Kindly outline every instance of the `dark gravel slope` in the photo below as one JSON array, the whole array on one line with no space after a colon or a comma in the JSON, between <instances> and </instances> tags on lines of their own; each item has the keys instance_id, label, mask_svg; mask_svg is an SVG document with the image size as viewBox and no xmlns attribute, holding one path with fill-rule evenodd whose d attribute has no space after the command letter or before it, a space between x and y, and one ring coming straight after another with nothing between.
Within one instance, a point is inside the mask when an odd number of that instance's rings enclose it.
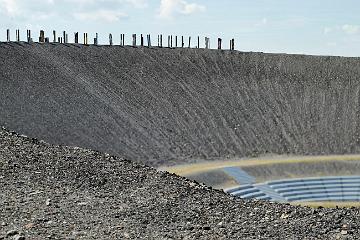
<instances>
[{"instance_id":1,"label":"dark gravel slope","mask_svg":"<svg viewBox=\"0 0 360 240\"><path fill-rule=\"evenodd\" d=\"M54 146L33 139L22 137L2 129L0 133L0 239L212 239L360 239L360 228L359 209L331 210L321 209L317 210L270 203L235 200L222 192L213 190L177 176L159 172L151 168L97 152L77 148Z\"/></svg>"},{"instance_id":2,"label":"dark gravel slope","mask_svg":"<svg viewBox=\"0 0 360 240\"><path fill-rule=\"evenodd\" d=\"M264 153L290 154L329 154L360 153L359 134L359 119L360 59L356 58L324 57L246 53L197 49L171 49L94 46L0 43L0 124L19 132L46 140L51 143L85 147L99 150L156 166L167 164L189 162L195 159L206 159L251 156Z\"/></svg>"}]
</instances>

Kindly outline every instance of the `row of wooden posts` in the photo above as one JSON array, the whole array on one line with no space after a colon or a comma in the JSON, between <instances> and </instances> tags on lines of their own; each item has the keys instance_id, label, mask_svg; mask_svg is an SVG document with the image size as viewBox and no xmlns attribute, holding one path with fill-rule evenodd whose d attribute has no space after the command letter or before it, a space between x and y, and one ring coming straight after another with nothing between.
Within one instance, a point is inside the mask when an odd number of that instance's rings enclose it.
<instances>
[{"instance_id":1,"label":"row of wooden posts","mask_svg":"<svg viewBox=\"0 0 360 240\"><path fill-rule=\"evenodd\" d=\"M180 47L185 48L185 40L184 36L178 37L179 36L168 35L168 47L171 48L176 47ZM68 34L64 30L61 35L62 36L57 36L56 31L53 31L53 36L52 42L57 43L68 43ZM45 37L45 32L41 29L39 37L39 43L49 43L50 41L49 37ZM163 35L161 34L157 36L157 43L158 47L163 47ZM88 37L88 33L83 33L83 44L87 45L89 44ZM125 47L125 34L120 34L120 45ZM137 46L137 34L132 34L132 46ZM151 37L150 33L146 37L147 44L148 48L152 46ZM27 42L31 43L33 40L31 36L31 30L27 30ZM140 46L145 46L145 42L144 35L140 33ZM208 49L210 48L210 38L205 37L205 48ZM79 38L79 34L77 31L74 35L74 43L80 43ZM230 50L235 50L235 40L231 38L230 43ZM223 40L220 38L218 38L218 44L217 48L222 49ZM109 33L109 45L114 45L113 39L113 35ZM16 30L16 41L20 41L20 30ZM97 32L93 42L94 45L98 45L98 34ZM9 42L11 41L10 36L10 31L11 30L7 29L7 41ZM198 35L197 40L197 48L200 48L200 38ZM187 47L190 48L191 46L191 37L188 37L188 43Z\"/></svg>"}]
</instances>

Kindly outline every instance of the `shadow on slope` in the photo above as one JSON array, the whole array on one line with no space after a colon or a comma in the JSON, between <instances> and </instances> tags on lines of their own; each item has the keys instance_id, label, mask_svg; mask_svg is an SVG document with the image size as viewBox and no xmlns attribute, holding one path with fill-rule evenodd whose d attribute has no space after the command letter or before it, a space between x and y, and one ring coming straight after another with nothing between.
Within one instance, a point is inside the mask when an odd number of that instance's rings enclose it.
<instances>
[{"instance_id":1,"label":"shadow on slope","mask_svg":"<svg viewBox=\"0 0 360 240\"><path fill-rule=\"evenodd\" d=\"M171 49L65 45L55 44L16 44L0 43L0 124L16 131L55 143L92 148L143 162L153 166L177 164L196 161L193 159L219 159L249 156L267 153L286 154L332 154L359 153L359 110L360 62L357 58L323 57L250 53L196 49Z\"/></svg>"}]
</instances>

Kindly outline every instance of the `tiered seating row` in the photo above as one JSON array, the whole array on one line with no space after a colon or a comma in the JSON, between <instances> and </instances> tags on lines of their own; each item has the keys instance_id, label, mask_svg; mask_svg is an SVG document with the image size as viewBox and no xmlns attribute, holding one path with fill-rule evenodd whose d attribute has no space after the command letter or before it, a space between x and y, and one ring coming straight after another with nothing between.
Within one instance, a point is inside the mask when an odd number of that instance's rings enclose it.
<instances>
[{"instance_id":1,"label":"tiered seating row","mask_svg":"<svg viewBox=\"0 0 360 240\"><path fill-rule=\"evenodd\" d=\"M241 198L253 198L265 200L294 202L292 201L307 201L311 202L316 201L360 201L360 176L344 176L340 177L326 177L316 178L296 179L292 179L272 181L261 184L250 184L227 190L228 193Z\"/></svg>"}]
</instances>

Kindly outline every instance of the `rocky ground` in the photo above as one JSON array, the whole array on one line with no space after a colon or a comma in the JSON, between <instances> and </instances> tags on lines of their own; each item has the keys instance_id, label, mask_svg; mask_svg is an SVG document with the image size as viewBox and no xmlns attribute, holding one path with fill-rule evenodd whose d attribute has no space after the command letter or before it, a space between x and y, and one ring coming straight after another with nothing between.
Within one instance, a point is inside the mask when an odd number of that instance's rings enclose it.
<instances>
[{"instance_id":1,"label":"rocky ground","mask_svg":"<svg viewBox=\"0 0 360 240\"><path fill-rule=\"evenodd\" d=\"M87 46L74 44L0 43L0 125L21 133L42 139L50 143L89 148L135 160L150 166L177 165L203 160L255 157L265 154L319 155L360 153L360 58L353 58L253 53L199 49L183 49L107 46Z\"/></svg>"},{"instance_id":2,"label":"rocky ground","mask_svg":"<svg viewBox=\"0 0 360 240\"><path fill-rule=\"evenodd\" d=\"M265 202L237 200L220 191L214 190L181 177L164 172L158 172L154 169L130 161L94 151L71 147L55 146L2 129L0 129L0 239L159 239L360 239L360 228L359 209L312 209Z\"/></svg>"}]
</instances>

